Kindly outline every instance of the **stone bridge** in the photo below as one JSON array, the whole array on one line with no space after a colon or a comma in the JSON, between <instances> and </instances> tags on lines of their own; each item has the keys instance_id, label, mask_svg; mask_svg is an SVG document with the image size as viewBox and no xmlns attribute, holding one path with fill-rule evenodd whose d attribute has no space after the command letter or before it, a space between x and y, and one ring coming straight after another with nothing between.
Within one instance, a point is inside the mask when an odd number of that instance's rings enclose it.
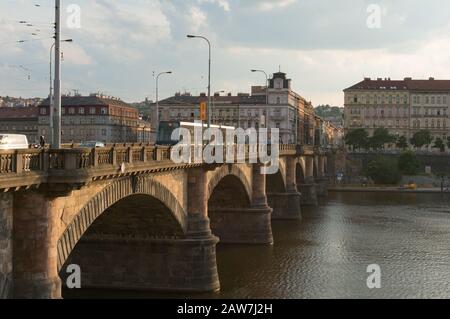
<instances>
[{"instance_id":1,"label":"stone bridge","mask_svg":"<svg viewBox=\"0 0 450 319\"><path fill-rule=\"evenodd\" d=\"M325 196L327 192L327 173L333 174L333 153L289 145L280 145L280 169L275 175L260 174L261 164L176 164L171 161L169 148L149 145L115 145L104 149L75 149L0 151L0 298L61 298L61 285L66 282L68 264L76 264L81 267L83 288L90 288L206 292L220 290L216 261L216 243L272 245L273 241L271 219L301 219L301 205L317 205L317 196Z\"/></svg>"}]
</instances>

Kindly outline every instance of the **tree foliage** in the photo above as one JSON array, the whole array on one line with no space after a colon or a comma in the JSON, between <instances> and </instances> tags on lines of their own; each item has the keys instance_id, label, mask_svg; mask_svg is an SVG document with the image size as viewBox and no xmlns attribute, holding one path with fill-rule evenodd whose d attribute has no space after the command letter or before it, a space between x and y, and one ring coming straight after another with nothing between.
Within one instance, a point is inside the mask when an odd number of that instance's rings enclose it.
<instances>
[{"instance_id":1,"label":"tree foliage","mask_svg":"<svg viewBox=\"0 0 450 319\"><path fill-rule=\"evenodd\" d=\"M417 157L415 153L411 151L408 151L401 154L398 161L398 166L401 172L406 175L417 175L419 171L420 166L420 162Z\"/></svg>"},{"instance_id":2,"label":"tree foliage","mask_svg":"<svg viewBox=\"0 0 450 319\"><path fill-rule=\"evenodd\" d=\"M404 136L400 136L397 140L396 144L397 148L399 148L403 150L406 150L408 147L408 142L406 137Z\"/></svg>"},{"instance_id":3,"label":"tree foliage","mask_svg":"<svg viewBox=\"0 0 450 319\"><path fill-rule=\"evenodd\" d=\"M369 139L369 143L370 147L376 150L383 149L386 144L394 143L396 140L395 136L391 135L387 129L385 128L377 128L374 132L373 136Z\"/></svg>"},{"instance_id":4,"label":"tree foliage","mask_svg":"<svg viewBox=\"0 0 450 319\"><path fill-rule=\"evenodd\" d=\"M385 158L379 158L372 161L368 164L367 171L367 175L377 184L385 184L394 185L399 183L402 177L402 176L399 170L397 161Z\"/></svg>"},{"instance_id":5,"label":"tree foliage","mask_svg":"<svg viewBox=\"0 0 450 319\"><path fill-rule=\"evenodd\" d=\"M444 141L440 138L439 137L435 139L434 143L433 148L436 148L440 150L440 152L445 152L445 146Z\"/></svg>"},{"instance_id":6,"label":"tree foliage","mask_svg":"<svg viewBox=\"0 0 450 319\"><path fill-rule=\"evenodd\" d=\"M414 134L410 141L413 146L417 148L421 148L421 147L430 145L432 143L433 139L429 130L420 130Z\"/></svg>"},{"instance_id":7,"label":"tree foliage","mask_svg":"<svg viewBox=\"0 0 450 319\"><path fill-rule=\"evenodd\" d=\"M349 132L347 134L345 137L345 141L347 145L351 146L354 150L357 149L366 149L369 143L369 137L368 133L365 129L361 128L360 129L356 129Z\"/></svg>"}]
</instances>

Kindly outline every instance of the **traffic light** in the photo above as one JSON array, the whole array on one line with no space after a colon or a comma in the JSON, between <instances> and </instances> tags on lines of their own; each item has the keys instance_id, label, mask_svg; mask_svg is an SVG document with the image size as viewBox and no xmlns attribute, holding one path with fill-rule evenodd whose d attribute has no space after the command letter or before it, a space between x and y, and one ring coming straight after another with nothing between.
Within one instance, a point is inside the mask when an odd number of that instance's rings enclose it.
<instances>
[{"instance_id":1,"label":"traffic light","mask_svg":"<svg viewBox=\"0 0 450 319\"><path fill-rule=\"evenodd\" d=\"M207 102L201 102L200 105L200 120L202 121L206 121L207 119Z\"/></svg>"}]
</instances>

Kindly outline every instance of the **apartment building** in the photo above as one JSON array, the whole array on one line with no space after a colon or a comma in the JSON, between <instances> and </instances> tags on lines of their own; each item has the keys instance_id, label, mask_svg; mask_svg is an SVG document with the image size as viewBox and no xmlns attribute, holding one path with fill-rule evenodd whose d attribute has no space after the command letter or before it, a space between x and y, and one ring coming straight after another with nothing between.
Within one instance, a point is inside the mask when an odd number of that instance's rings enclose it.
<instances>
[{"instance_id":1,"label":"apartment building","mask_svg":"<svg viewBox=\"0 0 450 319\"><path fill-rule=\"evenodd\" d=\"M150 142L150 123L140 120L137 109L117 98L103 96L97 94L93 94L89 96L66 96L62 97L62 126L61 135L62 143L79 143L85 141L100 141L108 143L143 142ZM39 106L38 125L39 134L45 137L48 142L50 139L50 117L49 100L47 99Z\"/></svg>"},{"instance_id":2,"label":"apartment building","mask_svg":"<svg viewBox=\"0 0 450 319\"><path fill-rule=\"evenodd\" d=\"M298 143L304 145L313 145L315 133L315 118L312 104L291 89L291 79L287 78L285 73L277 72L270 78L268 91L265 86L253 86L250 94L246 93L220 95L218 92L212 97L211 116L213 123L240 127L244 129L265 127L267 122L269 128L280 128L280 138L283 143ZM188 93L178 93L173 96L159 102L159 119L163 121L171 120L196 121L200 120L199 107L200 103L208 101L205 92L196 97ZM153 114L155 114L156 106L152 104ZM268 92L267 105L266 104L266 92Z\"/></svg>"},{"instance_id":3,"label":"apartment building","mask_svg":"<svg viewBox=\"0 0 450 319\"><path fill-rule=\"evenodd\" d=\"M417 80L410 78L404 78L404 80L393 80L389 78L372 80L366 77L364 80L344 90L345 100L345 131L364 127L371 135L376 128L384 127L388 129L392 135L410 137L416 132L425 129L430 130L434 137L447 138L450 123L449 108L450 80L437 80L433 78L426 80Z\"/></svg>"}]
</instances>

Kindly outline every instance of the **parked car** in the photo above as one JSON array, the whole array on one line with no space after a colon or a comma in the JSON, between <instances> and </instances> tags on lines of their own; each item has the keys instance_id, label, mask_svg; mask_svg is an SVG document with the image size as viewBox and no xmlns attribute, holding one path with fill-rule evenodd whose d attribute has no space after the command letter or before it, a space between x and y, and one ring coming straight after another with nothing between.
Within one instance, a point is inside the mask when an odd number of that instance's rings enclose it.
<instances>
[{"instance_id":1,"label":"parked car","mask_svg":"<svg viewBox=\"0 0 450 319\"><path fill-rule=\"evenodd\" d=\"M7 150L24 149L28 149L29 147L28 140L26 136L25 135L13 134L0 134L0 150Z\"/></svg>"},{"instance_id":2,"label":"parked car","mask_svg":"<svg viewBox=\"0 0 450 319\"><path fill-rule=\"evenodd\" d=\"M80 147L85 148L104 148L105 146L106 145L102 142L96 141L87 141L80 144Z\"/></svg>"}]
</instances>

